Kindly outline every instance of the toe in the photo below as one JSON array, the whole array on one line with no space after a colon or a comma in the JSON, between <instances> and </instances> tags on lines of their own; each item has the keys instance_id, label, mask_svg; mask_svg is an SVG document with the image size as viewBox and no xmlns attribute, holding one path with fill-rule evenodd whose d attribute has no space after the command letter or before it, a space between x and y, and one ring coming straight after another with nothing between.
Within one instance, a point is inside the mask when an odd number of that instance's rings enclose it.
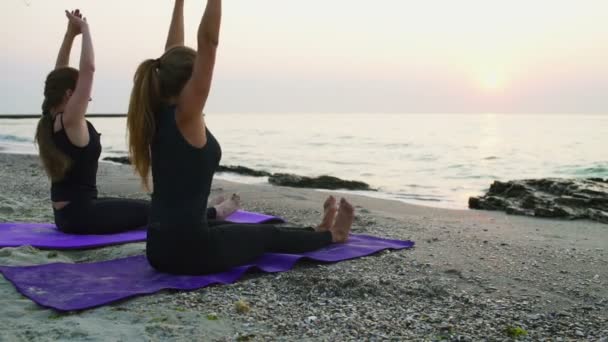
<instances>
[{"instance_id":1,"label":"toe","mask_svg":"<svg viewBox=\"0 0 608 342\"><path fill-rule=\"evenodd\" d=\"M351 212L354 211L354 206L353 208L352 204L345 200L344 200L343 204L347 210Z\"/></svg>"}]
</instances>

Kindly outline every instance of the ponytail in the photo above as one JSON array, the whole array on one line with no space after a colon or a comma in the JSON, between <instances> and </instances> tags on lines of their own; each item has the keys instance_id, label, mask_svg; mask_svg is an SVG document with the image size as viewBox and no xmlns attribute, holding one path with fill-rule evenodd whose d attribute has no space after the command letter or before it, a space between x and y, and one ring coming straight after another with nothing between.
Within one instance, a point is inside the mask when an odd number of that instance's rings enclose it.
<instances>
[{"instance_id":1,"label":"ponytail","mask_svg":"<svg viewBox=\"0 0 608 342\"><path fill-rule=\"evenodd\" d=\"M160 104L160 93L158 76L159 60L148 59L140 64L134 76L134 82L129 105L127 119L127 131L129 147L129 153L132 165L142 179L142 183L145 189L149 190L149 179L151 159L150 150L150 146L153 140L156 128L154 114L157 110Z\"/></svg>"},{"instance_id":2,"label":"ponytail","mask_svg":"<svg viewBox=\"0 0 608 342\"><path fill-rule=\"evenodd\" d=\"M69 89L74 90L78 79L78 70L68 67L56 69L49 74L45 82L44 95L45 97L42 106L42 112L43 114L38 123L35 136L35 142L38 146L39 151L39 155L48 177L54 182L61 181L70 167L72 163L71 159L64 153L58 149L53 139L53 119L51 109L61 104L63 100L65 93Z\"/></svg>"},{"instance_id":3,"label":"ponytail","mask_svg":"<svg viewBox=\"0 0 608 342\"><path fill-rule=\"evenodd\" d=\"M48 108L45 108L49 100L45 100L43 103L43 114L38 123L35 137L35 141L39 149L39 155L48 177L54 182L61 181L72 164L70 158L64 153L58 149L53 139L53 123L52 116Z\"/></svg>"}]
</instances>

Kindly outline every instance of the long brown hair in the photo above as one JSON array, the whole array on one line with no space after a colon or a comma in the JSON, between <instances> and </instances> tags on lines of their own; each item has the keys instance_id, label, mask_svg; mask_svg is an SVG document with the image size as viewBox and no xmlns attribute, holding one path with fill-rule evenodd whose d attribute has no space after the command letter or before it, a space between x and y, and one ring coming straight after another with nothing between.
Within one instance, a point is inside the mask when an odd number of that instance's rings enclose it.
<instances>
[{"instance_id":1,"label":"long brown hair","mask_svg":"<svg viewBox=\"0 0 608 342\"><path fill-rule=\"evenodd\" d=\"M156 129L154 116L161 106L174 100L181 92L186 83L191 78L196 51L186 47L177 47L169 50L159 59L148 59L141 63L135 73L134 82L129 105L127 120L127 129L130 159L135 170L140 176L145 189L149 189L149 179L151 159L150 148Z\"/></svg>"},{"instance_id":2,"label":"long brown hair","mask_svg":"<svg viewBox=\"0 0 608 342\"><path fill-rule=\"evenodd\" d=\"M51 109L60 105L64 99L67 90L74 90L78 79L79 70L69 67L54 69L46 78L44 90L44 100L42 106L42 116L38 123L35 137L35 141L39 149L39 156L49 178L54 182L62 180L65 174L70 167L72 162L68 156L57 148L53 140L53 116Z\"/></svg>"}]
</instances>

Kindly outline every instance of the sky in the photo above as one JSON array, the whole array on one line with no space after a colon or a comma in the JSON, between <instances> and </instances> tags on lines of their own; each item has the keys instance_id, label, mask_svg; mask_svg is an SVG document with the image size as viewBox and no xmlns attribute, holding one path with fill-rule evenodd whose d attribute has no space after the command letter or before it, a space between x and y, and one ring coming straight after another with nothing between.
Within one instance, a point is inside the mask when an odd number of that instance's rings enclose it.
<instances>
[{"instance_id":1,"label":"sky","mask_svg":"<svg viewBox=\"0 0 608 342\"><path fill-rule=\"evenodd\" d=\"M225 0L219 55L210 98L205 111L220 113L571 113L608 113L608 0L424 0L305 0ZM80 8L89 20L96 53L96 78L89 113L125 113L136 66L146 58L158 58L162 52L173 5L172 0L1 0L0 5L0 47L0 113L39 113L44 79L53 66L67 22L62 10ZM186 44L195 47L197 27L205 5L204 1L186 0ZM77 40L72 53L71 65L77 66L81 46Z\"/></svg>"}]
</instances>

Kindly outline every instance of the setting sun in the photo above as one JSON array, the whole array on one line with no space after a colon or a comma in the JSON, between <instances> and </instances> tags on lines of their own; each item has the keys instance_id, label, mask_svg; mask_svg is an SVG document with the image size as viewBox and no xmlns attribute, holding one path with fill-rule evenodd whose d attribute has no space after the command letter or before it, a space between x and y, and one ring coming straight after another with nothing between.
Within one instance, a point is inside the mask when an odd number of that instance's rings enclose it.
<instances>
[{"instance_id":1,"label":"setting sun","mask_svg":"<svg viewBox=\"0 0 608 342\"><path fill-rule=\"evenodd\" d=\"M505 77L502 73L495 71L489 71L491 72L486 72L480 75L478 80L479 84L483 90L490 91L495 91L503 89L505 86Z\"/></svg>"}]
</instances>

